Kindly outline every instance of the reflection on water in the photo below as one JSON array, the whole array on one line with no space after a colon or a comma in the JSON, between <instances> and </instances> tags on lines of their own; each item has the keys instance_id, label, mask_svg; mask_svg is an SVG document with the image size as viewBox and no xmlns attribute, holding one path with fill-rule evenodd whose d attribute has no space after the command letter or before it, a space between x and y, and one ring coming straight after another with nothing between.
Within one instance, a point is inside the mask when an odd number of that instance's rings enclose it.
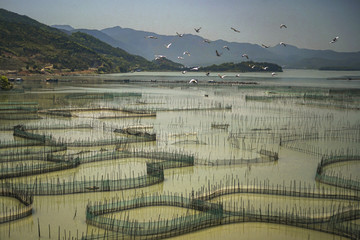
<instances>
[{"instance_id":1,"label":"reflection on water","mask_svg":"<svg viewBox=\"0 0 360 240\"><path fill-rule=\"evenodd\" d=\"M16 87L17 93L0 93L1 111L6 111L6 118L0 118L1 144L10 144L23 139L13 136L12 127L19 124L27 126L29 132L49 136L57 143L86 142L98 142L128 137L113 130L130 127L143 128L156 134L156 142L123 144L107 144L87 147L69 146L64 150L54 151L36 146L0 147L0 169L15 167L20 164L38 164L46 162L46 158L26 160L24 156L41 152L44 157L51 153L55 156L64 156L68 154L92 154L111 152L117 149L137 151L150 150L187 153L195 156L195 166L168 169L164 171L165 182L142 188L120 191L34 197L33 215L23 219L0 225L0 239L37 239L40 229L41 238L57 239L71 236L80 238L82 234L103 233L103 230L86 224L85 208L89 202L101 202L107 199L130 199L141 194L182 194L186 197L192 192L209 186L228 183L230 179L244 183L249 182L254 185L264 181L272 185L280 184L289 186L291 182L301 182L317 189L326 185L315 181L316 169L323 155L352 153L359 156L360 94L330 94L330 88L360 88L360 81L328 80L345 76L360 76L360 72L340 72L304 70L286 70L274 78L265 73L243 73L239 79L227 72L227 81L247 81L259 83L255 85L238 85L206 84L211 79L215 79L215 73L207 77L202 73L191 73L187 76L177 73L138 73L67 77L70 81L47 85L35 83L27 85L26 81ZM45 182L93 179L122 179L147 175L146 163L160 161L146 158L125 158L84 164L72 169L10 179L15 183L40 181ZM259 223L242 223L215 227L176 237L175 239L327 239L341 239L329 234L288 226ZM308 199L273 196L234 194L213 199L214 202L222 202L227 206L247 206L252 208L295 209L328 209L332 212L340 206L358 205L358 201ZM193 214L193 210L170 207L150 207L131 210L126 213L116 213L121 219L124 214L140 221L151 219L169 219L179 216ZM35 113L38 119L27 119L25 114L21 115L8 103L35 102L40 110L54 109L71 112L72 116L49 114L42 111ZM334 164L323 170L330 175L335 174L358 181L360 166L357 161ZM122 113L108 108L156 112L156 116L122 118ZM262 158L259 150L267 150L278 153L279 159L273 162L254 163L245 161ZM0 206L13 206L19 204L15 199L0 197ZM188 86L188 78L199 78L199 85ZM9 163L10 155L21 156L21 161ZM130 79L130 83L118 83L114 80ZM237 160L237 164L226 165L231 160ZM90 109L84 111L78 108Z\"/></svg>"}]
</instances>

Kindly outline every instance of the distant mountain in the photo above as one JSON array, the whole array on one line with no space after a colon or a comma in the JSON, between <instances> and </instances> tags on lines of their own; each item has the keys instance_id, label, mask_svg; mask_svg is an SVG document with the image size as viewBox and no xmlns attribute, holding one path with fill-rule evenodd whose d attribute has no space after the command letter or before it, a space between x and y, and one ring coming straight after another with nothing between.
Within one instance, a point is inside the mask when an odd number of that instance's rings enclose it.
<instances>
[{"instance_id":1,"label":"distant mountain","mask_svg":"<svg viewBox=\"0 0 360 240\"><path fill-rule=\"evenodd\" d=\"M85 32L115 47L119 47L132 54L140 55L149 60L154 59L155 55L160 54L175 62L190 66L208 66L214 64L220 64L228 62L233 62L237 63L248 60L241 56L246 53L250 60L260 62L272 62L290 68L305 68L314 69L330 67L359 68L360 62L360 52L347 53L343 52L337 52L330 50L318 50L302 49L289 45L285 47L280 45L273 46L269 48L264 48L256 44L231 42L220 40L213 41L206 43L200 35L186 34L182 37L175 35L170 36L166 35L160 35L152 32L140 31L118 26L101 30L71 30ZM192 56L183 55L183 51L188 51ZM146 38L146 36L155 36L157 39ZM220 57L216 56L215 51L217 50L221 55ZM170 43L173 43L168 49L164 46ZM228 46L230 51L224 48L224 46ZM177 59L182 56L185 59Z\"/></svg>"},{"instance_id":2,"label":"distant mountain","mask_svg":"<svg viewBox=\"0 0 360 240\"><path fill-rule=\"evenodd\" d=\"M359 67L360 61L360 52L337 52L330 50L319 50L301 49L294 46L288 45L285 47L278 45L269 49L269 51L279 56L279 62L281 65L285 65L290 68L308 68L317 69L325 67L341 67L352 68Z\"/></svg>"},{"instance_id":3,"label":"distant mountain","mask_svg":"<svg viewBox=\"0 0 360 240\"><path fill-rule=\"evenodd\" d=\"M161 68L157 61L149 61L140 56L133 55L119 48L116 48L90 35L76 31L72 32L63 29L61 30L47 26L32 19L0 8L0 70L10 70L34 72L55 71L61 69L68 69L74 71L91 69L96 69L100 72L126 72L137 69L150 70L172 70L177 67L178 71L183 65L167 61L162 63ZM72 29L69 25L66 29Z\"/></svg>"},{"instance_id":4,"label":"distant mountain","mask_svg":"<svg viewBox=\"0 0 360 240\"><path fill-rule=\"evenodd\" d=\"M246 52L249 56L256 55L261 55L261 58L253 59L251 60L262 61L266 61L269 59L273 59L271 53L254 44L244 43L231 43L221 40L214 41L209 43L204 42L205 39L197 35L186 34L182 37L178 37L177 35L169 36L161 35L150 32L138 31L127 28L116 27L100 30L104 33L116 40L129 45L124 47L124 49L132 53L140 55L148 59L153 59L155 55L159 54L164 55L169 59L186 65L193 66L197 65L204 66L215 64L220 64L226 62L239 62L247 60L247 59L240 56ZM145 37L148 36L154 36L159 39L150 39ZM220 53L222 53L221 57L216 56L216 50ZM227 45L230 49L230 52L222 47ZM168 49L164 46L170 43L173 43ZM185 50L189 52L191 56L184 55ZM183 57L184 59L179 60L178 57Z\"/></svg>"}]
</instances>

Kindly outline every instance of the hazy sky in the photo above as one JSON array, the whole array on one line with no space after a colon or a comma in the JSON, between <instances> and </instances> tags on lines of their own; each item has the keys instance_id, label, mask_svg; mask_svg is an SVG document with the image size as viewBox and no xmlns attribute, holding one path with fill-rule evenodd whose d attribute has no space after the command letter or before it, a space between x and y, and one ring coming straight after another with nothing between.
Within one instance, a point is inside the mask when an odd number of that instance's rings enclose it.
<instances>
[{"instance_id":1,"label":"hazy sky","mask_svg":"<svg viewBox=\"0 0 360 240\"><path fill-rule=\"evenodd\" d=\"M203 27L198 35L211 40L223 39L228 41L275 45L281 41L301 48L318 49L331 49L337 51L360 51L360 0L180 0L66 0L0 0L0 7L35 19L40 22L48 25L59 24L68 24L75 28L101 29L118 26L169 35L174 35L178 32L195 34L194 27ZM336 36L340 36L339 41L334 44L328 44ZM241 34L230 30L230 26L239 29ZM282 23L287 25L288 29L279 29Z\"/></svg>"}]
</instances>

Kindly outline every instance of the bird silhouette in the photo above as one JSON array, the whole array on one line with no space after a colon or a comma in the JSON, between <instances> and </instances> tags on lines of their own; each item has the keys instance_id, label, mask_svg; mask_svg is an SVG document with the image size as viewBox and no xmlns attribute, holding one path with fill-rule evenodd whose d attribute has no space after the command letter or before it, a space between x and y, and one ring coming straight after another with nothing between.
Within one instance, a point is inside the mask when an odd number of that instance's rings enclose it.
<instances>
[{"instance_id":1,"label":"bird silhouette","mask_svg":"<svg viewBox=\"0 0 360 240\"><path fill-rule=\"evenodd\" d=\"M246 54L242 54L242 57L247 57L245 58L249 59L248 55Z\"/></svg>"},{"instance_id":2,"label":"bird silhouette","mask_svg":"<svg viewBox=\"0 0 360 240\"><path fill-rule=\"evenodd\" d=\"M147 36L144 38L151 39L159 39L157 37L150 35L151 36Z\"/></svg>"},{"instance_id":3,"label":"bird silhouette","mask_svg":"<svg viewBox=\"0 0 360 240\"><path fill-rule=\"evenodd\" d=\"M232 27L231 28L232 30L236 32L240 33L240 31Z\"/></svg>"},{"instance_id":4,"label":"bird silhouette","mask_svg":"<svg viewBox=\"0 0 360 240\"><path fill-rule=\"evenodd\" d=\"M334 38L333 38L331 42L330 40L330 43L334 43L338 41L339 37L338 36Z\"/></svg>"}]
</instances>

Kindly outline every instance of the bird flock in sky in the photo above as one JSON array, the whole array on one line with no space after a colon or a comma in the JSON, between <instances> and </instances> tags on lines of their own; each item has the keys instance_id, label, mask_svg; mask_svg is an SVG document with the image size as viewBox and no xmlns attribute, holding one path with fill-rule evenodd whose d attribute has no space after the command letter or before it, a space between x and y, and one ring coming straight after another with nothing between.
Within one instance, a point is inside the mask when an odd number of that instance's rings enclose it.
<instances>
[{"instance_id":1,"label":"bird flock in sky","mask_svg":"<svg viewBox=\"0 0 360 240\"><path fill-rule=\"evenodd\" d=\"M183 55L184 56L191 56L190 52L186 51L184 51L182 56L180 56L176 57L180 60L184 59ZM159 60L166 59L166 56L162 55L155 55L155 60ZM334 37L329 43L331 44L337 42L339 38L339 36ZM197 84L199 80L195 79L192 79L188 82L191 84ZM219 52L218 50L214 50L217 57L222 57L220 56L224 53L223 52ZM155 36L149 35L151 36L145 36L146 39L159 39ZM244 53L240 56L243 58L249 59L249 58L248 54ZM194 67L189 69L191 70L189 71L197 71L201 68L199 67ZM234 31L236 33L240 33L240 30L237 29L233 27L229 28ZM288 45L286 43L281 41L278 45L285 47ZM169 43L164 45L166 49L169 49L172 45L172 43ZM194 28L194 29L196 33L200 33L201 28L203 27L197 27L199 28ZM284 24L280 24L280 29L287 29L287 26ZM182 37L186 34L176 32L177 37ZM226 75L217 74L220 79L225 79ZM264 48L269 48L272 46L268 45L262 44L260 45ZM203 42L209 44L212 42L208 39L204 39ZM266 71L269 67L263 65L262 70ZM230 51L229 47L225 45L223 49ZM275 72L270 73L273 77L277 75ZM248 65L253 69L257 66L254 65ZM206 76L210 76L210 72L206 72ZM240 74L236 74L235 76L240 78ZM186 74L186 71L182 71L182 74Z\"/></svg>"}]
</instances>

